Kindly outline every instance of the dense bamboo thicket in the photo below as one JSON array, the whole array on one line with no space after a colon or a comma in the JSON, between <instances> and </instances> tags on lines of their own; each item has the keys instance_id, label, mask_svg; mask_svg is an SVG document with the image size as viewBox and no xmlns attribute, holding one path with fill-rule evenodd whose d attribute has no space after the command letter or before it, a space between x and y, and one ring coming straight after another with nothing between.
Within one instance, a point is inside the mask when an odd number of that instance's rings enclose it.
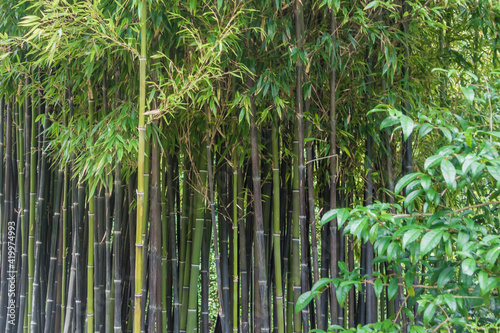
<instances>
[{"instance_id":1,"label":"dense bamboo thicket","mask_svg":"<svg viewBox=\"0 0 500 333\"><path fill-rule=\"evenodd\" d=\"M0 332L264 332L422 332L499 330L500 246L499 76L500 4L489 0L305 1L234 1L92 0L22 1L0 0Z\"/></svg>"}]
</instances>

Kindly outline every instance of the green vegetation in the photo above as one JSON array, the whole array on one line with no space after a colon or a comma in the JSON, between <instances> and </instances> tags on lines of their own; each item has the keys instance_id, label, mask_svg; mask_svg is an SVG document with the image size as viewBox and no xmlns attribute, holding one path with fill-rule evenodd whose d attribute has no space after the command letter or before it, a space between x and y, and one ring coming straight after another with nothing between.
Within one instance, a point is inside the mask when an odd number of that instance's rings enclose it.
<instances>
[{"instance_id":1,"label":"green vegetation","mask_svg":"<svg viewBox=\"0 0 500 333\"><path fill-rule=\"evenodd\" d=\"M0 0L0 331L11 332L266 332L497 332L500 328L500 64L500 2L487 0L307 1L254 1L74 0L29 1Z\"/></svg>"}]
</instances>

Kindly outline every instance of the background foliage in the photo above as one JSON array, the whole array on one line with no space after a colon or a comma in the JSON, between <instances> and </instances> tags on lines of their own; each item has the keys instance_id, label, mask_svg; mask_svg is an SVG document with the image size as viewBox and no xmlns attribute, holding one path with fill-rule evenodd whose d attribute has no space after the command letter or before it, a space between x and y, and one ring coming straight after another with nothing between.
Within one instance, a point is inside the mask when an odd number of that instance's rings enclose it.
<instances>
[{"instance_id":1,"label":"background foliage","mask_svg":"<svg viewBox=\"0 0 500 333\"><path fill-rule=\"evenodd\" d=\"M500 4L489 0L372 1L350 0L295 1L235 1L91 0L22 1L0 0L0 216L1 222L0 331L147 331L189 332L193 331L284 332L326 331L461 332L491 331L499 329L500 248L499 223L500 165L499 150L499 42ZM14 319L9 318L9 304L15 304Z\"/></svg>"}]
</instances>

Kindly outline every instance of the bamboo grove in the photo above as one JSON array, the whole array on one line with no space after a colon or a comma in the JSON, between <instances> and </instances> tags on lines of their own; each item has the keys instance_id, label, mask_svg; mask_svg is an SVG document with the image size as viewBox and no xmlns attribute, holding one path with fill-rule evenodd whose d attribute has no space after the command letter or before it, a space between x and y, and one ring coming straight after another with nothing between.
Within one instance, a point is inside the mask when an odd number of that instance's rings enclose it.
<instances>
[{"instance_id":1,"label":"bamboo grove","mask_svg":"<svg viewBox=\"0 0 500 333\"><path fill-rule=\"evenodd\" d=\"M0 332L305 332L312 331L471 332L499 328L499 203L500 161L498 155L500 4L489 0L371 1L351 0L297 1L246 1L84 0L26 1L0 0L0 266Z\"/></svg>"}]
</instances>

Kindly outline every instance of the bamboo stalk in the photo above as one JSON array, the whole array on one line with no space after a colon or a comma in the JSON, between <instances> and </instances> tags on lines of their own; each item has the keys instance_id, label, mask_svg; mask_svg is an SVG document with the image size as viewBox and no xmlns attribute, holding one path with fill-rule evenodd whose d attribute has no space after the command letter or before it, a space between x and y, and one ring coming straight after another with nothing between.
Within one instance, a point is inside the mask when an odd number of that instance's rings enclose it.
<instances>
[{"instance_id":1,"label":"bamboo stalk","mask_svg":"<svg viewBox=\"0 0 500 333\"><path fill-rule=\"evenodd\" d=\"M299 217L301 241L300 249L301 251L300 257L301 263L301 288L303 292L309 289L308 282L308 274L307 260L308 256L307 239L307 229L305 209L305 175L304 152L304 135L303 112L304 105L303 88L304 73L302 60L298 56L296 66L296 107L297 123L298 157L298 168L297 172L298 180L298 191L299 203L293 208L299 210ZM299 0L295 0L295 19L297 46L298 50L302 50L304 25L303 3ZM309 331L309 307L304 307L302 311L302 329L305 333Z\"/></svg>"},{"instance_id":2,"label":"bamboo stalk","mask_svg":"<svg viewBox=\"0 0 500 333\"><path fill-rule=\"evenodd\" d=\"M105 225L106 215L105 208L104 185L102 181L98 181L96 191L95 202L96 208L95 212L94 259L94 325L96 330L101 331L105 326L105 276L105 266L106 262L105 253Z\"/></svg>"},{"instance_id":3,"label":"bamboo stalk","mask_svg":"<svg viewBox=\"0 0 500 333\"><path fill-rule=\"evenodd\" d=\"M86 324L87 328L87 333L91 333L94 332L94 249L95 215L95 204L93 195L89 195L88 207L88 247L87 270L87 320ZM88 180L92 183L92 179Z\"/></svg>"},{"instance_id":4,"label":"bamboo stalk","mask_svg":"<svg viewBox=\"0 0 500 333\"><path fill-rule=\"evenodd\" d=\"M280 187L279 164L279 137L277 121L273 121L272 134L272 162L273 184L273 250L275 275L277 314L276 322L277 320L278 333L284 333L284 316L282 274L281 269L281 248L280 213Z\"/></svg>"},{"instance_id":5,"label":"bamboo stalk","mask_svg":"<svg viewBox=\"0 0 500 333\"><path fill-rule=\"evenodd\" d=\"M209 278L209 266L210 244L211 233L207 232L211 229L207 229L207 225L210 226L211 220L210 213L207 209L205 212L205 220L203 226L203 231L201 257L201 267L200 271L201 281L201 310L200 331L203 333L208 333L210 321L209 316L209 287L210 283Z\"/></svg>"},{"instance_id":6,"label":"bamboo stalk","mask_svg":"<svg viewBox=\"0 0 500 333\"><path fill-rule=\"evenodd\" d=\"M241 196L239 184L240 167L239 166L239 153L237 145L233 150L233 214L232 229L233 233L232 238L233 238L232 245L233 270L232 297L233 306L232 313L232 331L238 333L238 324L239 310L238 303L239 295L238 284L239 280L238 275L238 224L241 216L240 212L239 197ZM234 133L237 133L237 123L234 121L233 129Z\"/></svg>"},{"instance_id":7,"label":"bamboo stalk","mask_svg":"<svg viewBox=\"0 0 500 333\"><path fill-rule=\"evenodd\" d=\"M255 259L258 270L258 277L257 282L260 295L267 295L268 288L267 283L267 278L265 260L265 246L263 222L262 200L261 193L261 181L259 163L259 152L256 122L256 109L253 97L250 97L250 135L251 147L252 169L253 192L254 198L254 215L255 237ZM255 319L257 324L261 327L263 333L269 332L269 320L268 301L267 297L260 297L260 305L255 307L260 311L260 315ZM247 76L247 86L251 92L253 86L253 82L251 78Z\"/></svg>"},{"instance_id":8,"label":"bamboo stalk","mask_svg":"<svg viewBox=\"0 0 500 333\"><path fill-rule=\"evenodd\" d=\"M216 265L216 274L218 291L219 305L219 316L221 317L221 321L224 321L224 317L225 315L224 311L220 311L224 305L224 300L222 292L222 278L221 271L220 256L218 248L218 239L216 222L215 213L215 202L214 187L212 155L211 150L211 143L207 141L206 148L206 156L208 176L208 184L209 196L210 202L209 202L211 214L211 220L212 230L211 232L213 240L214 253L214 257ZM224 331L223 331L223 333L229 333ZM224 326L221 327L224 329Z\"/></svg>"},{"instance_id":9,"label":"bamboo stalk","mask_svg":"<svg viewBox=\"0 0 500 333\"><path fill-rule=\"evenodd\" d=\"M171 254L171 267L172 275L173 297L173 332L179 332L180 328L180 319L179 288L178 261L176 245L175 218L175 210L173 180L174 169L173 164L173 159L172 154L168 153L167 187L169 219L168 223L169 241L169 246Z\"/></svg>"},{"instance_id":10,"label":"bamboo stalk","mask_svg":"<svg viewBox=\"0 0 500 333\"><path fill-rule=\"evenodd\" d=\"M144 200L145 182L144 178L145 164L145 149L146 143L145 132L145 117L144 115L146 103L146 39L146 18L147 4L146 0L142 0L142 9L140 13L141 54L139 59L140 67L140 84L139 107L139 120L138 135L139 139L138 160L138 174L137 197L136 241L135 242L136 251L135 264L135 293L133 327L133 333L139 333L143 325L142 318L143 312L141 307L143 283L143 271L144 231L144 220L146 204Z\"/></svg>"},{"instance_id":11,"label":"bamboo stalk","mask_svg":"<svg viewBox=\"0 0 500 333\"><path fill-rule=\"evenodd\" d=\"M151 198L151 228L150 257L151 262L149 270L149 305L148 318L149 316L148 329L151 332L155 332L163 326L161 312L162 296L162 280L161 257L162 237L161 212L159 187L160 181L160 160L158 143L155 137L152 144L152 150Z\"/></svg>"},{"instance_id":12,"label":"bamboo stalk","mask_svg":"<svg viewBox=\"0 0 500 333\"><path fill-rule=\"evenodd\" d=\"M300 212L299 208L300 204L299 193L299 160L298 156L299 144L295 139L293 142L293 150L294 154L293 159L293 207L292 228L291 267L291 277L293 292L293 307L296 304L298 299L301 294L301 278L300 255L300 248L301 244L300 233ZM302 332L302 319L301 314L297 314L293 311L293 318L294 332Z\"/></svg>"},{"instance_id":13,"label":"bamboo stalk","mask_svg":"<svg viewBox=\"0 0 500 333\"><path fill-rule=\"evenodd\" d=\"M19 189L20 195L19 202L23 230L22 235L22 265L20 275L21 279L20 284L19 319L17 333L28 331L28 318L27 314L29 306L27 302L28 292L28 272L29 224L30 212L29 205L26 205L26 200L30 194L30 158L31 154L29 152L31 141L31 115L32 111L31 98L31 94L28 92L25 97L24 106L24 120L21 116L19 120L19 125L23 130L22 140L23 144L19 146L20 151L19 155L20 161L19 169L24 175L21 185L21 176L19 179ZM25 77L25 87L27 88L31 83L29 76ZM21 163L24 158L24 167Z\"/></svg>"},{"instance_id":14,"label":"bamboo stalk","mask_svg":"<svg viewBox=\"0 0 500 333\"><path fill-rule=\"evenodd\" d=\"M248 309L249 295L249 279L247 259L247 251L246 236L245 219L241 218L238 223L238 229L240 236L239 248L240 256L240 270L241 292L241 326L240 328L242 333L248 333L249 331ZM242 176L240 176L238 182L238 186L240 189L243 188L242 183ZM242 197L241 201L247 201ZM243 203L239 207L243 208ZM246 192L244 195L246 196Z\"/></svg>"},{"instance_id":15,"label":"bamboo stalk","mask_svg":"<svg viewBox=\"0 0 500 333\"><path fill-rule=\"evenodd\" d=\"M189 196L189 200L191 204L189 205L188 222L187 233L185 236L186 241L185 250L183 281L182 286L183 291L182 296L180 307L180 331L185 332L186 330L189 305L190 277L191 265L193 246L194 229L196 225L195 220L196 219L195 214L196 209L194 189L193 191L190 187Z\"/></svg>"},{"instance_id":16,"label":"bamboo stalk","mask_svg":"<svg viewBox=\"0 0 500 333\"><path fill-rule=\"evenodd\" d=\"M65 312L65 303L66 281L66 265L67 241L66 237L67 233L66 231L67 219L67 189L68 185L67 174L67 169L65 165L63 168L63 188L61 208L62 214L60 221L61 224L59 228L59 245L57 255L57 263L56 276L58 288L57 287L56 302L55 324L54 331L57 332L61 332L62 326L64 322Z\"/></svg>"},{"instance_id":17,"label":"bamboo stalk","mask_svg":"<svg viewBox=\"0 0 500 333\"><path fill-rule=\"evenodd\" d=\"M41 311L41 306L40 275L41 238L41 232L43 215L45 207L45 197L47 177L46 156L47 155L46 148L45 132L42 132L40 141L43 147L40 160L40 171L38 193L38 197L36 207L37 216L35 222L34 229L34 261L33 276L32 305L31 332L36 333L41 329L40 317ZM39 114L49 114L50 108L49 106L45 112L45 106L42 102L39 107ZM49 122L49 117L45 116L43 128L48 128Z\"/></svg>"},{"instance_id":18,"label":"bamboo stalk","mask_svg":"<svg viewBox=\"0 0 500 333\"><path fill-rule=\"evenodd\" d=\"M2 249L1 256L2 260L1 271L0 294L0 328L6 329L8 322L8 311L7 307L12 298L8 295L8 284L11 278L15 278L15 262L11 261L11 254L13 250L9 247L9 242L14 243L9 239L15 239L15 222L13 219L14 204L12 198L13 185L14 180L12 166L13 137L12 130L12 103L10 100L7 105L7 111L5 127L5 186L4 191L5 199L2 223ZM9 274L9 280L6 278Z\"/></svg>"},{"instance_id":19,"label":"bamboo stalk","mask_svg":"<svg viewBox=\"0 0 500 333\"><path fill-rule=\"evenodd\" d=\"M218 191L218 206L219 236L220 260L222 291L221 316L221 325L223 332L230 332L230 318L231 320L229 304L230 299L229 290L229 260L228 256L229 252L228 235L228 218L227 220L228 213L227 209L228 205L228 185L227 164L223 161L220 166L220 169L216 176Z\"/></svg>"},{"instance_id":20,"label":"bamboo stalk","mask_svg":"<svg viewBox=\"0 0 500 333\"><path fill-rule=\"evenodd\" d=\"M114 303L115 301L113 275L113 260L112 253L113 253L111 241L112 228L111 205L111 195L109 186L107 185L112 183L112 175L110 174L106 176L108 180L105 185L105 246L105 265L106 269L105 282L105 331L110 333L113 328L114 322ZM102 91L103 100L102 103L102 111L103 117L108 115L108 104L107 97L108 93L107 82L107 73L105 69L103 74Z\"/></svg>"},{"instance_id":21,"label":"bamboo stalk","mask_svg":"<svg viewBox=\"0 0 500 333\"><path fill-rule=\"evenodd\" d=\"M122 319L121 315L122 301L122 256L122 216L123 190L121 179L121 162L117 159L114 182L115 186L115 197L114 210L115 214L114 219L114 227L113 231L114 239L113 243L114 247L114 284L115 292L114 315L114 333L120 333L122 330Z\"/></svg>"},{"instance_id":22,"label":"bamboo stalk","mask_svg":"<svg viewBox=\"0 0 500 333\"><path fill-rule=\"evenodd\" d=\"M330 131L331 129L330 139L330 209L334 209L337 208L337 187L338 159L336 149L336 74L336 64L334 64L330 73ZM334 279L338 277L338 266L340 246L339 234L338 233L337 219L333 219L330 223L329 227L330 233L330 266L331 278ZM330 298L331 306L330 314L333 323L343 326L343 320L339 316L341 311L337 301L335 287L332 285L330 292ZM330 9L330 32L334 41L335 39L337 26L335 13L333 9Z\"/></svg>"},{"instance_id":23,"label":"bamboo stalk","mask_svg":"<svg viewBox=\"0 0 500 333\"><path fill-rule=\"evenodd\" d=\"M95 267L97 262L95 256L96 249L95 238L96 234L95 221L95 192L98 188L91 188L94 186L94 178L92 175L89 179L88 204L88 236L87 275L87 300L86 298L87 309L86 313L87 317L86 321L87 333L92 333L95 329L95 316L94 309L95 305L94 301L95 283L96 278ZM92 88L89 86L88 115L89 125L93 128L94 122L95 103ZM92 149L92 146L87 148Z\"/></svg>"},{"instance_id":24,"label":"bamboo stalk","mask_svg":"<svg viewBox=\"0 0 500 333\"><path fill-rule=\"evenodd\" d=\"M54 328L54 323L51 319L55 301L54 297L56 291L54 290L55 284L56 265L57 261L56 253L58 245L58 237L60 218L61 196L63 181L63 171L60 165L56 185L55 202L54 213L50 243L48 282L48 287L45 308L45 318L44 333L53 332Z\"/></svg>"},{"instance_id":25,"label":"bamboo stalk","mask_svg":"<svg viewBox=\"0 0 500 333\"><path fill-rule=\"evenodd\" d=\"M162 155L161 160L160 182L161 204L161 223L162 227L161 232L161 268L163 277L161 282L163 291L161 297L162 302L161 307L161 313L163 326L161 328L162 333L172 332L173 300L173 277L172 270L167 267L172 265L172 253L168 250L170 246L169 238L169 220L170 214L167 199L167 183L166 179L169 166L168 154ZM175 233L174 235L174 252L175 250Z\"/></svg>"},{"instance_id":26,"label":"bamboo stalk","mask_svg":"<svg viewBox=\"0 0 500 333\"><path fill-rule=\"evenodd\" d=\"M201 246L203 234L203 227L205 211L205 207L204 198L206 189L207 169L207 160L204 154L200 154L200 158L198 167L199 173L199 178L198 191L195 192L194 200L195 210L195 222L192 249L191 267L189 289L189 299L187 319L186 332L194 332L197 326L197 308L198 290L197 286L199 274L199 269L201 250Z\"/></svg>"}]
</instances>

